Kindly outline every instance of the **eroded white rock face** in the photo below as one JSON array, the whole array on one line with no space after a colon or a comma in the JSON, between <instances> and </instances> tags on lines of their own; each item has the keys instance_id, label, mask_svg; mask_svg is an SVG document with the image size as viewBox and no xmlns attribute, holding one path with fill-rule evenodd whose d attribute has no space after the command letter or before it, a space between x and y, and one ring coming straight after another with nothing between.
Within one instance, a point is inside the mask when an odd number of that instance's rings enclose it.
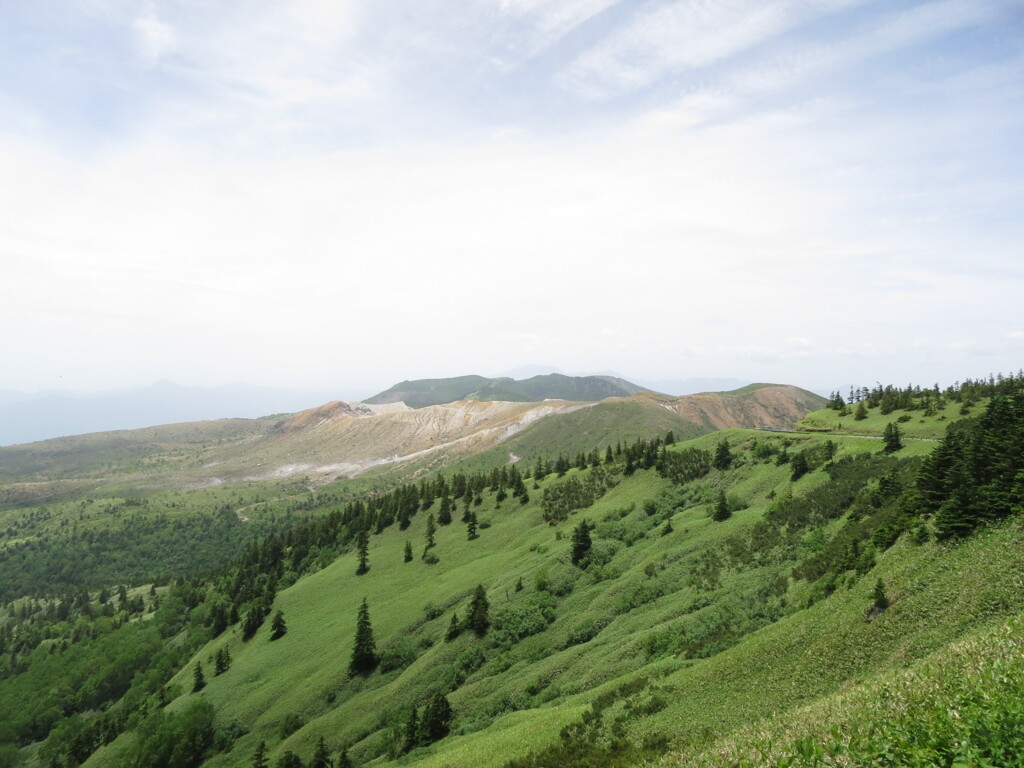
<instances>
[{"instance_id":1,"label":"eroded white rock face","mask_svg":"<svg viewBox=\"0 0 1024 768\"><path fill-rule=\"evenodd\" d=\"M443 452L466 453L484 450L507 439L543 418L588 407L594 404L547 400L542 403L529 403L494 401L462 401L414 409L401 402L376 405L336 401L296 415L285 421L264 450L270 460L258 462L262 470L246 474L243 479L249 481L284 478L297 475L319 476L319 483L342 477L353 477L374 467L414 460Z\"/></svg>"}]
</instances>

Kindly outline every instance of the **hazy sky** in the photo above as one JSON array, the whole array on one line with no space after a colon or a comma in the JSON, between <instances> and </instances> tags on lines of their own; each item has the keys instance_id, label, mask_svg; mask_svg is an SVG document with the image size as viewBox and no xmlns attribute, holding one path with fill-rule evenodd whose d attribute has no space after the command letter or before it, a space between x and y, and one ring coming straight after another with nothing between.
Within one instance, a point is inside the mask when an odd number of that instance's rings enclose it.
<instances>
[{"instance_id":1,"label":"hazy sky","mask_svg":"<svg viewBox=\"0 0 1024 768\"><path fill-rule=\"evenodd\" d=\"M1024 366L1024 5L1018 0L619 0L204 1L14 0L0 14L0 389L96 389L169 379L190 385L238 382L298 388L373 391L403 378L499 372L536 362L573 372L609 370L647 380L709 376L788 382L821 389L876 382L945 382Z\"/></svg>"}]
</instances>

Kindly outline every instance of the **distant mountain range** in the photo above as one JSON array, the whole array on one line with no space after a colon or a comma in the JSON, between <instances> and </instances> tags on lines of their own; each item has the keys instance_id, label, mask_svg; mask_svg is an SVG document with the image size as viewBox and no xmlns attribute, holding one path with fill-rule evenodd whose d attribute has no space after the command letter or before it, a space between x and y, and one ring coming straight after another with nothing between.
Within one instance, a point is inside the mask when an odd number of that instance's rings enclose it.
<instances>
[{"instance_id":1,"label":"distant mountain range","mask_svg":"<svg viewBox=\"0 0 1024 768\"><path fill-rule=\"evenodd\" d=\"M403 402L377 403L333 401L291 415L257 419L221 419L61 437L24 445L0 447L0 505L26 503L65 492L67 485L96 487L97 483L131 483L134 487L192 489L223 485L284 481L294 477L314 486L366 474L406 478L471 458L481 467L504 466L513 456L526 462L560 453L567 455L672 431L680 439L728 428L789 429L806 414L823 406L825 398L789 385L757 384L733 391L673 397L644 391L628 396L582 402L565 398L528 401L462 399L414 408ZM586 384L554 379L550 382L579 393ZM452 391L450 379L444 387L419 391Z\"/></svg>"},{"instance_id":2,"label":"distant mountain range","mask_svg":"<svg viewBox=\"0 0 1024 768\"><path fill-rule=\"evenodd\" d=\"M209 387L185 386L162 380L148 386L90 393L56 392L29 393L0 389L0 445L22 444L66 436L226 418L257 418L269 415L297 413L337 399L358 401L363 393L344 391L304 391L237 384ZM478 401L536 402L551 399L590 403L610 397L626 397L646 391L676 396L695 393L734 390L750 382L718 378L691 378L635 383L611 374L572 376L554 372L517 379L510 376L487 377L478 375L403 381L363 401L372 404L403 402L415 409L463 400ZM541 366L530 366L508 372L523 376L541 370Z\"/></svg>"}]
</instances>

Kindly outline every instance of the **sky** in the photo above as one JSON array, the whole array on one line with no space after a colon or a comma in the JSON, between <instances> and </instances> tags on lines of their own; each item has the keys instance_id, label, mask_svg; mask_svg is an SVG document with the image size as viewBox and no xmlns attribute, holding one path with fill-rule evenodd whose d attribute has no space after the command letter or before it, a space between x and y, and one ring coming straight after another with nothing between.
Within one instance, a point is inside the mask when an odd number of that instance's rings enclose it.
<instances>
[{"instance_id":1,"label":"sky","mask_svg":"<svg viewBox=\"0 0 1024 768\"><path fill-rule=\"evenodd\" d=\"M0 390L99 390L169 380L192 386L233 383L346 392L373 392L400 380L546 366L573 373L607 371L644 380L720 377L796 384L821 391L880 383L946 383L1024 366L1024 4L1017 0L418 0L375 1L13 0L0 19Z\"/></svg>"}]
</instances>

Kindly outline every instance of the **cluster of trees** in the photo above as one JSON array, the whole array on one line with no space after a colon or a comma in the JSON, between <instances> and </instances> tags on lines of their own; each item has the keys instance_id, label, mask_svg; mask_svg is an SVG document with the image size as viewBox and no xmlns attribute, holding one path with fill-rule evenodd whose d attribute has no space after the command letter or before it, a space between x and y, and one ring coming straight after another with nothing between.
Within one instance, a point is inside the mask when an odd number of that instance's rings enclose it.
<instances>
[{"instance_id":1,"label":"cluster of trees","mask_svg":"<svg viewBox=\"0 0 1024 768\"><path fill-rule=\"evenodd\" d=\"M346 747L341 748L336 760L332 759L330 750L327 746L323 736L318 741L308 765L296 754L290 750L286 751L275 764L273 768L354 768ZM261 741L251 759L250 768L271 768L267 757L266 743Z\"/></svg>"},{"instance_id":2,"label":"cluster of trees","mask_svg":"<svg viewBox=\"0 0 1024 768\"><path fill-rule=\"evenodd\" d=\"M483 637L487 632L490 626L490 604L486 595L486 591L483 585L478 585L475 589L463 619L459 620L458 615L454 613L445 638L447 642L451 642L465 630L473 631L478 637Z\"/></svg>"},{"instance_id":3,"label":"cluster of trees","mask_svg":"<svg viewBox=\"0 0 1024 768\"><path fill-rule=\"evenodd\" d=\"M657 462L657 470L660 475L678 484L685 484L706 475L712 468L712 457L709 452L695 448L685 448L678 451L664 452Z\"/></svg>"},{"instance_id":4,"label":"cluster of trees","mask_svg":"<svg viewBox=\"0 0 1024 768\"><path fill-rule=\"evenodd\" d=\"M967 535L982 524L999 520L1024 511L1024 385L1014 391L994 396L983 413L975 419L960 421L950 427L946 436L924 462L916 484L922 513L933 515L937 534L941 539Z\"/></svg>"},{"instance_id":5,"label":"cluster of trees","mask_svg":"<svg viewBox=\"0 0 1024 768\"><path fill-rule=\"evenodd\" d=\"M453 713L451 706L446 696L437 692L421 710L414 706L410 709L402 742L399 752L406 753L419 746L426 746L447 736L450 730Z\"/></svg>"},{"instance_id":6,"label":"cluster of trees","mask_svg":"<svg viewBox=\"0 0 1024 768\"><path fill-rule=\"evenodd\" d=\"M591 506L598 499L618 482L616 473L613 469L602 465L594 468L587 475L580 477L571 477L558 483L551 484L544 488L541 504L543 517L551 525L566 520L571 512Z\"/></svg>"},{"instance_id":7,"label":"cluster of trees","mask_svg":"<svg viewBox=\"0 0 1024 768\"><path fill-rule=\"evenodd\" d=\"M862 404L866 408L878 408L884 416L895 410L921 410L934 413L950 402L972 405L979 400L1015 391L1020 383L1024 381L1024 370L1014 374L1005 375L1001 374L990 375L987 379L958 381L943 389L936 384L930 388L912 384L902 388L889 385L876 384L874 388L862 387L852 387L846 400L838 390L830 394L827 407L849 414L849 406ZM863 408L858 408L857 413L864 413Z\"/></svg>"},{"instance_id":8,"label":"cluster of trees","mask_svg":"<svg viewBox=\"0 0 1024 768\"><path fill-rule=\"evenodd\" d=\"M246 542L292 524L292 518L259 519L247 524L241 523L232 511L223 509L214 514L195 513L172 518L164 514L136 510L113 525L90 527L73 522L57 531L7 543L0 561L0 602L8 602L27 595L54 595L82 587L95 590L114 584L166 583L171 575L205 573L221 566L235 556Z\"/></svg>"}]
</instances>

